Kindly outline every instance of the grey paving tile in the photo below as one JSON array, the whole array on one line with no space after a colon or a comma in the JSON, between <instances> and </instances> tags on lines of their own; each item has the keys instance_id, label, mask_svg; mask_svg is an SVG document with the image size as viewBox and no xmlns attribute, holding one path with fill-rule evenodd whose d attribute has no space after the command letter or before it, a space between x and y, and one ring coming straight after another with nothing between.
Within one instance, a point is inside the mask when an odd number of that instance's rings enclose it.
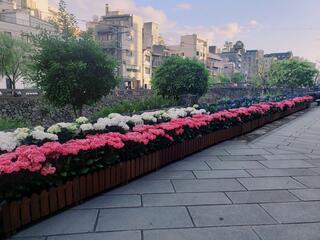
<instances>
[{"instance_id":1,"label":"grey paving tile","mask_svg":"<svg viewBox=\"0 0 320 240\"><path fill-rule=\"evenodd\" d=\"M296 201L300 200L298 199L292 194L289 191L285 190L270 190L268 191L254 191L234 192L228 192L226 193L233 203L258 203L277 202L287 202Z\"/></svg>"},{"instance_id":2,"label":"grey paving tile","mask_svg":"<svg viewBox=\"0 0 320 240\"><path fill-rule=\"evenodd\" d=\"M62 234L83 233L87 233L93 231L95 222L97 217L98 210L69 210L62 213L52 217L37 224L27 229L22 231L16 235L17 237L40 236L55 235Z\"/></svg>"},{"instance_id":3,"label":"grey paving tile","mask_svg":"<svg viewBox=\"0 0 320 240\"><path fill-rule=\"evenodd\" d=\"M274 144L272 147L267 146L263 146L266 144L263 144L261 145L269 150L267 151L271 153L269 154L290 154L293 152L289 151L283 150L275 148Z\"/></svg>"},{"instance_id":4,"label":"grey paving tile","mask_svg":"<svg viewBox=\"0 0 320 240\"><path fill-rule=\"evenodd\" d=\"M279 149L282 149L294 152L301 153L311 153L312 151L312 149L300 148L288 146L278 146Z\"/></svg>"},{"instance_id":5,"label":"grey paving tile","mask_svg":"<svg viewBox=\"0 0 320 240\"><path fill-rule=\"evenodd\" d=\"M176 192L207 192L226 191L238 191L245 190L245 188L238 182L234 179L202 179L200 180L172 180L176 190Z\"/></svg>"},{"instance_id":6,"label":"grey paving tile","mask_svg":"<svg viewBox=\"0 0 320 240\"><path fill-rule=\"evenodd\" d=\"M320 232L320 224L318 223L310 223L306 224L286 224L267 226L257 226L253 227L256 233L260 236L262 240L319 240Z\"/></svg>"},{"instance_id":7,"label":"grey paving tile","mask_svg":"<svg viewBox=\"0 0 320 240\"><path fill-rule=\"evenodd\" d=\"M229 155L260 155L269 154L269 152L264 149L253 149L247 148L249 149L230 149L227 151L231 154Z\"/></svg>"},{"instance_id":8,"label":"grey paving tile","mask_svg":"<svg viewBox=\"0 0 320 240\"><path fill-rule=\"evenodd\" d=\"M195 179L195 177L192 171L163 171L162 170L155 172L151 173L143 178L145 180L158 180L175 179Z\"/></svg>"},{"instance_id":9,"label":"grey paving tile","mask_svg":"<svg viewBox=\"0 0 320 240\"><path fill-rule=\"evenodd\" d=\"M312 170L308 169L249 169L251 170L247 170L250 174L256 177L260 177L277 176L299 176L312 175L316 175L316 174L312 168Z\"/></svg>"},{"instance_id":10,"label":"grey paving tile","mask_svg":"<svg viewBox=\"0 0 320 240\"><path fill-rule=\"evenodd\" d=\"M291 202L289 203L267 203L261 205L268 213L280 223L297 223L316 222L320 221L320 202Z\"/></svg>"},{"instance_id":11,"label":"grey paving tile","mask_svg":"<svg viewBox=\"0 0 320 240\"><path fill-rule=\"evenodd\" d=\"M173 228L192 227L192 223L187 211L185 207L146 207L142 208L127 208L113 209L101 210L100 213L97 226L97 231L105 231L128 230L151 229L168 228Z\"/></svg>"},{"instance_id":12,"label":"grey paving tile","mask_svg":"<svg viewBox=\"0 0 320 240\"><path fill-rule=\"evenodd\" d=\"M19 237L13 236L13 237L6 240L46 240L46 238L44 237Z\"/></svg>"},{"instance_id":13,"label":"grey paving tile","mask_svg":"<svg viewBox=\"0 0 320 240\"><path fill-rule=\"evenodd\" d=\"M188 207L191 215L196 226L200 227L213 226L249 225L266 224L271 224L276 222L258 205L252 204L242 204L240 205L228 205L206 206L194 206Z\"/></svg>"},{"instance_id":14,"label":"grey paving tile","mask_svg":"<svg viewBox=\"0 0 320 240\"><path fill-rule=\"evenodd\" d=\"M291 192L295 195L300 199L304 201L307 201L320 200L320 189L301 189L297 190L290 190L290 192Z\"/></svg>"},{"instance_id":15,"label":"grey paving tile","mask_svg":"<svg viewBox=\"0 0 320 240\"><path fill-rule=\"evenodd\" d=\"M226 150L222 149L212 149L208 148L208 149L202 151L194 155L197 156L215 156L230 155Z\"/></svg>"},{"instance_id":16,"label":"grey paving tile","mask_svg":"<svg viewBox=\"0 0 320 240\"><path fill-rule=\"evenodd\" d=\"M158 230L148 230L144 231L144 240L259 240L255 233L248 227L217 227L213 228L204 228L182 229Z\"/></svg>"},{"instance_id":17,"label":"grey paving tile","mask_svg":"<svg viewBox=\"0 0 320 240\"><path fill-rule=\"evenodd\" d=\"M200 205L223 204L230 204L231 202L226 196L224 193L177 193L173 194L147 194L142 196L144 206L163 206L194 205Z\"/></svg>"},{"instance_id":18,"label":"grey paving tile","mask_svg":"<svg viewBox=\"0 0 320 240\"><path fill-rule=\"evenodd\" d=\"M113 232L99 233L79 234L73 235L53 236L48 238L47 240L123 240L127 239L134 240L141 240L141 232L139 231L125 231L121 232Z\"/></svg>"},{"instance_id":19,"label":"grey paving tile","mask_svg":"<svg viewBox=\"0 0 320 240\"><path fill-rule=\"evenodd\" d=\"M108 208L127 207L137 207L141 206L141 199L139 195L117 195L113 196L109 195L111 196L100 196L86 202L74 208L75 209L82 209L103 208Z\"/></svg>"},{"instance_id":20,"label":"grey paving tile","mask_svg":"<svg viewBox=\"0 0 320 240\"><path fill-rule=\"evenodd\" d=\"M188 161L182 160L169 165L167 167L163 168L163 171L170 171L195 170L210 170L209 166L203 161Z\"/></svg>"},{"instance_id":21,"label":"grey paving tile","mask_svg":"<svg viewBox=\"0 0 320 240\"><path fill-rule=\"evenodd\" d=\"M320 176L300 176L298 177L293 177L297 180L303 184L311 188L320 188Z\"/></svg>"},{"instance_id":22,"label":"grey paving tile","mask_svg":"<svg viewBox=\"0 0 320 240\"><path fill-rule=\"evenodd\" d=\"M214 169L252 169L267 168L257 161L220 161L222 162L214 161L207 161L207 162L213 170Z\"/></svg>"},{"instance_id":23,"label":"grey paving tile","mask_svg":"<svg viewBox=\"0 0 320 240\"><path fill-rule=\"evenodd\" d=\"M139 180L122 187L118 188L106 194L108 195L133 194L154 193L167 193L174 192L174 190L170 181L171 180L163 180L145 181Z\"/></svg>"},{"instance_id":24,"label":"grey paving tile","mask_svg":"<svg viewBox=\"0 0 320 240\"><path fill-rule=\"evenodd\" d=\"M242 170L212 170L210 171L194 171L194 173L198 179L202 179L217 178L227 178L250 177L250 176L246 171Z\"/></svg>"},{"instance_id":25,"label":"grey paving tile","mask_svg":"<svg viewBox=\"0 0 320 240\"><path fill-rule=\"evenodd\" d=\"M228 155L226 156L219 156L218 158L223 161L253 161L258 160L262 161L267 159L265 158L261 155L232 155L228 156Z\"/></svg>"},{"instance_id":26,"label":"grey paving tile","mask_svg":"<svg viewBox=\"0 0 320 240\"><path fill-rule=\"evenodd\" d=\"M258 178L239 178L238 181L240 181L242 185L243 185L249 190L259 190L284 189L288 189L305 188L303 185L289 177L260 177Z\"/></svg>"},{"instance_id":27,"label":"grey paving tile","mask_svg":"<svg viewBox=\"0 0 320 240\"><path fill-rule=\"evenodd\" d=\"M220 156L206 155L198 155L202 153L200 152L198 153L197 153L183 159L183 161L191 162L195 162L211 160L212 161L216 160L220 160L219 157Z\"/></svg>"},{"instance_id":28,"label":"grey paving tile","mask_svg":"<svg viewBox=\"0 0 320 240\"><path fill-rule=\"evenodd\" d=\"M315 166L305 161L301 160L288 160L274 161L268 160L270 161L266 161L260 162L264 165L269 168L279 168L277 169L284 168L308 168L315 167Z\"/></svg>"},{"instance_id":29,"label":"grey paving tile","mask_svg":"<svg viewBox=\"0 0 320 240\"><path fill-rule=\"evenodd\" d=\"M263 157L269 160L300 160L309 159L309 157L303 154L291 153L289 154L275 154L263 155Z\"/></svg>"},{"instance_id":30,"label":"grey paving tile","mask_svg":"<svg viewBox=\"0 0 320 240\"><path fill-rule=\"evenodd\" d=\"M307 154L307 156L311 159L316 159L320 160L320 155L316 154Z\"/></svg>"}]
</instances>

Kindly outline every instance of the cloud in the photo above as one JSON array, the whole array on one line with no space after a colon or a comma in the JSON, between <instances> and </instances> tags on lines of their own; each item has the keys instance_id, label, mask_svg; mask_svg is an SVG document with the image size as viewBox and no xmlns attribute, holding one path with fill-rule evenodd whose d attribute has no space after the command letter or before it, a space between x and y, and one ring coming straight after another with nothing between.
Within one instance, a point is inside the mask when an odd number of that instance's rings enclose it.
<instances>
[{"instance_id":1,"label":"cloud","mask_svg":"<svg viewBox=\"0 0 320 240\"><path fill-rule=\"evenodd\" d=\"M189 10L192 9L192 5L189 3L180 3L176 5L177 8L185 10Z\"/></svg>"}]
</instances>

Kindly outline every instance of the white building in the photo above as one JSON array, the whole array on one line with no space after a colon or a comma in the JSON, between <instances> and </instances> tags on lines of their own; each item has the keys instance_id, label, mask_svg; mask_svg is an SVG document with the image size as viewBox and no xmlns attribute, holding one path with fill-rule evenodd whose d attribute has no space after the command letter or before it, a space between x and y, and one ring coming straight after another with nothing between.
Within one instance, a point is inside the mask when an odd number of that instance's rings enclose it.
<instances>
[{"instance_id":1,"label":"white building","mask_svg":"<svg viewBox=\"0 0 320 240\"><path fill-rule=\"evenodd\" d=\"M163 44L163 41L160 35L159 30L159 25L156 23L152 22L148 22L143 24L143 49L149 48L151 49L153 45L159 45Z\"/></svg>"},{"instance_id":2,"label":"white building","mask_svg":"<svg viewBox=\"0 0 320 240\"><path fill-rule=\"evenodd\" d=\"M143 51L143 59L142 76L143 76L142 87L141 85L142 88L151 89L152 68L152 54L151 49L148 48Z\"/></svg>"},{"instance_id":3,"label":"white building","mask_svg":"<svg viewBox=\"0 0 320 240\"><path fill-rule=\"evenodd\" d=\"M14 37L20 37L24 34L30 33L35 34L39 33L43 28L50 31L54 30L53 26L47 21L48 19L48 0L8 0L0 0L0 32L3 32ZM12 88L11 87L10 81L0 76L0 89ZM16 87L17 89L22 88L28 88L31 86L21 81L17 81Z\"/></svg>"},{"instance_id":4,"label":"white building","mask_svg":"<svg viewBox=\"0 0 320 240\"><path fill-rule=\"evenodd\" d=\"M89 26L94 29L96 39L100 44L106 53L113 55L118 61L120 65L117 73L122 77L126 88L140 88L143 83L143 26L142 19L138 16L131 14L127 14L116 11L109 11L109 7L106 3L106 11L104 16L96 23L90 23Z\"/></svg>"}]
</instances>

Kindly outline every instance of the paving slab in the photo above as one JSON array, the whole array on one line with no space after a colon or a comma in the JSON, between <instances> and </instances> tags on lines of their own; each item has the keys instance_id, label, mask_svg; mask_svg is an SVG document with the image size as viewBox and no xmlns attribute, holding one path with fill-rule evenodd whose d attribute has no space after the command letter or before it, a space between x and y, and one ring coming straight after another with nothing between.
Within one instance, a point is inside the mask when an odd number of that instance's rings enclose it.
<instances>
[{"instance_id":1,"label":"paving slab","mask_svg":"<svg viewBox=\"0 0 320 240\"><path fill-rule=\"evenodd\" d=\"M184 206L191 205L202 205L227 204L231 204L231 202L224 193L176 193L172 194L146 194L142 196L143 204L145 206L171 206L186 205Z\"/></svg>"},{"instance_id":2,"label":"paving slab","mask_svg":"<svg viewBox=\"0 0 320 240\"><path fill-rule=\"evenodd\" d=\"M158 230L148 230L144 231L144 240L212 240L259 240L258 236L248 227L216 227L214 228L204 228L182 229Z\"/></svg>"},{"instance_id":3,"label":"paving slab","mask_svg":"<svg viewBox=\"0 0 320 240\"><path fill-rule=\"evenodd\" d=\"M288 203L271 203L261 204L262 207L275 219L280 223L297 223L316 222L320 222L320 202L292 202Z\"/></svg>"},{"instance_id":4,"label":"paving slab","mask_svg":"<svg viewBox=\"0 0 320 240\"><path fill-rule=\"evenodd\" d=\"M300 199L304 201L309 201L320 200L320 189L298 189L296 190L290 190L291 194L292 193Z\"/></svg>"},{"instance_id":5,"label":"paving slab","mask_svg":"<svg viewBox=\"0 0 320 240\"><path fill-rule=\"evenodd\" d=\"M248 149L242 148L244 149L231 149L227 150L230 154L231 155L257 155L270 154L270 152L269 152L264 149L254 149L246 148Z\"/></svg>"},{"instance_id":6,"label":"paving slab","mask_svg":"<svg viewBox=\"0 0 320 240\"><path fill-rule=\"evenodd\" d=\"M253 169L266 168L266 167L257 161L217 161L207 161L207 162L212 169Z\"/></svg>"},{"instance_id":7,"label":"paving slab","mask_svg":"<svg viewBox=\"0 0 320 240\"><path fill-rule=\"evenodd\" d=\"M136 181L128 184L122 187L117 188L106 194L110 195L115 194L113 195L128 194L133 194L154 193L167 193L174 192L174 190L170 181L171 180L160 180L150 181L138 180Z\"/></svg>"},{"instance_id":8,"label":"paving slab","mask_svg":"<svg viewBox=\"0 0 320 240\"><path fill-rule=\"evenodd\" d=\"M285 168L287 169L292 168L309 168L316 167L310 163L307 162L302 160L288 160L274 161L268 160L270 161L261 161L261 165L262 164L269 168L278 168L276 169Z\"/></svg>"},{"instance_id":9,"label":"paving slab","mask_svg":"<svg viewBox=\"0 0 320 240\"><path fill-rule=\"evenodd\" d=\"M171 164L163 169L163 171L170 171L195 170L210 170L209 166L203 161L187 161L184 160Z\"/></svg>"},{"instance_id":10,"label":"paving slab","mask_svg":"<svg viewBox=\"0 0 320 240\"><path fill-rule=\"evenodd\" d=\"M320 176L297 176L299 177L295 177L293 178L297 180L301 183L309 187L310 188L320 188Z\"/></svg>"},{"instance_id":11,"label":"paving slab","mask_svg":"<svg viewBox=\"0 0 320 240\"><path fill-rule=\"evenodd\" d=\"M94 231L94 226L97 218L98 210L69 210L52 217L37 224L27 229L22 231L15 236L17 237L40 236L56 235L61 234L86 233Z\"/></svg>"},{"instance_id":12,"label":"paving slab","mask_svg":"<svg viewBox=\"0 0 320 240\"><path fill-rule=\"evenodd\" d=\"M161 171L151 173L144 177L144 180L158 180L175 179L195 179L195 177L192 171L165 171L159 170Z\"/></svg>"},{"instance_id":13,"label":"paving slab","mask_svg":"<svg viewBox=\"0 0 320 240\"><path fill-rule=\"evenodd\" d=\"M226 192L227 196L231 199L233 203L258 203L277 202L285 202L298 201L300 200L293 195L293 194L286 190L270 190L268 191L255 191L235 192Z\"/></svg>"},{"instance_id":14,"label":"paving slab","mask_svg":"<svg viewBox=\"0 0 320 240\"><path fill-rule=\"evenodd\" d=\"M129 230L150 229L173 228L192 227L193 225L186 208L184 207L145 207L143 208L129 208L109 209L101 210L99 216L97 226L97 231L106 231Z\"/></svg>"},{"instance_id":15,"label":"paving slab","mask_svg":"<svg viewBox=\"0 0 320 240\"><path fill-rule=\"evenodd\" d=\"M202 179L219 178L235 178L246 177L250 177L250 175L244 170L212 170L210 171L194 171L194 173L198 179Z\"/></svg>"},{"instance_id":16,"label":"paving slab","mask_svg":"<svg viewBox=\"0 0 320 240\"><path fill-rule=\"evenodd\" d=\"M139 231L125 231L121 232L113 232L99 233L79 234L71 235L53 236L48 238L47 240L123 240L127 239L134 240L141 240L141 232Z\"/></svg>"},{"instance_id":17,"label":"paving slab","mask_svg":"<svg viewBox=\"0 0 320 240\"><path fill-rule=\"evenodd\" d=\"M223 161L255 161L257 160L262 161L267 159L265 158L261 155L229 155L231 156L228 155L224 156L218 156L219 159Z\"/></svg>"},{"instance_id":18,"label":"paving slab","mask_svg":"<svg viewBox=\"0 0 320 240\"><path fill-rule=\"evenodd\" d=\"M245 190L245 189L237 180L233 179L202 179L198 180L172 180L173 184L175 188L176 192L212 192L231 191L238 191Z\"/></svg>"},{"instance_id":19,"label":"paving slab","mask_svg":"<svg viewBox=\"0 0 320 240\"><path fill-rule=\"evenodd\" d=\"M239 178L238 181L249 190L257 190L286 189L290 189L305 188L305 186L300 183L289 177L262 177L260 178Z\"/></svg>"},{"instance_id":20,"label":"paving slab","mask_svg":"<svg viewBox=\"0 0 320 240\"><path fill-rule=\"evenodd\" d=\"M269 160L300 160L309 159L309 157L307 155L294 153L289 153L291 154L275 154L263 155L263 157Z\"/></svg>"},{"instance_id":21,"label":"paving slab","mask_svg":"<svg viewBox=\"0 0 320 240\"><path fill-rule=\"evenodd\" d=\"M314 170L314 168L310 169L251 169L247 170L252 176L257 177L270 177L274 176L275 177L280 176L278 177L285 176L302 176L317 175L317 174Z\"/></svg>"},{"instance_id":22,"label":"paving slab","mask_svg":"<svg viewBox=\"0 0 320 240\"><path fill-rule=\"evenodd\" d=\"M267 226L255 226L253 227L256 233L260 236L261 240L319 240L320 232L320 224L318 223L310 223L306 224L286 224Z\"/></svg>"},{"instance_id":23,"label":"paving slab","mask_svg":"<svg viewBox=\"0 0 320 240\"><path fill-rule=\"evenodd\" d=\"M231 205L209 206L194 206L188 207L191 215L194 222L197 227L218 226L254 225L265 224L274 224L275 222L259 205L251 204L243 204L241 205Z\"/></svg>"},{"instance_id":24,"label":"paving slab","mask_svg":"<svg viewBox=\"0 0 320 240\"><path fill-rule=\"evenodd\" d=\"M141 197L138 195L117 195L113 196L100 196L86 202L74 208L75 209L94 209L109 208L130 207L137 207L141 206Z\"/></svg>"}]
</instances>

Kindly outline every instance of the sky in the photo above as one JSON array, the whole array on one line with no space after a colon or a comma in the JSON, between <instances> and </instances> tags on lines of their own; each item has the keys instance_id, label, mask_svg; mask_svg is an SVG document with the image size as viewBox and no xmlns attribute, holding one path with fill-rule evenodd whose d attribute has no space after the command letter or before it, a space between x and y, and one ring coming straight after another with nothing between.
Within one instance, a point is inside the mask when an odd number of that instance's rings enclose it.
<instances>
[{"instance_id":1,"label":"sky","mask_svg":"<svg viewBox=\"0 0 320 240\"><path fill-rule=\"evenodd\" d=\"M240 40L244 42L246 49L263 49L265 53L276 52L292 51L295 56L303 57L311 61L320 63L320 0L66 0L69 11L75 15L80 25L85 27L85 21L89 21L95 16L100 16L104 15L104 6L108 2L110 10L119 10L128 13L132 13L141 16L144 21L153 21L158 23L160 27L160 31L167 44L178 44L181 35L196 33L202 38L208 41L210 45L223 46L224 41L235 41ZM49 0L50 3L57 4L58 0Z\"/></svg>"}]
</instances>

